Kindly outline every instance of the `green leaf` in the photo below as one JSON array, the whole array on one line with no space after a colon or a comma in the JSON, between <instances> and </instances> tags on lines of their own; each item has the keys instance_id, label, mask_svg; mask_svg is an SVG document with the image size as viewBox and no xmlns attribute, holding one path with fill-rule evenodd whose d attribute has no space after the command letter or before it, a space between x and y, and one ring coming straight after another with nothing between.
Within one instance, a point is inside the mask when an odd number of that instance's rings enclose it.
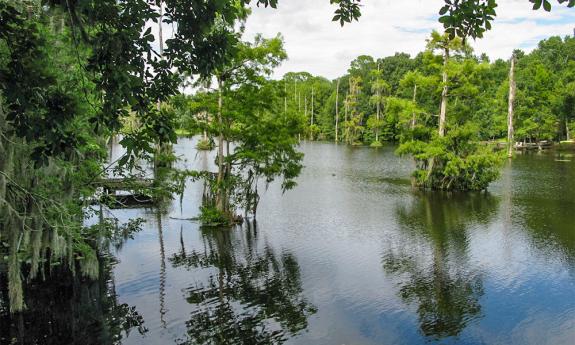
<instances>
[{"instance_id":1,"label":"green leaf","mask_svg":"<svg viewBox=\"0 0 575 345\"><path fill-rule=\"evenodd\" d=\"M534 0L534 3L533 10L537 10L540 9L540 8L542 4L542 0Z\"/></svg>"}]
</instances>

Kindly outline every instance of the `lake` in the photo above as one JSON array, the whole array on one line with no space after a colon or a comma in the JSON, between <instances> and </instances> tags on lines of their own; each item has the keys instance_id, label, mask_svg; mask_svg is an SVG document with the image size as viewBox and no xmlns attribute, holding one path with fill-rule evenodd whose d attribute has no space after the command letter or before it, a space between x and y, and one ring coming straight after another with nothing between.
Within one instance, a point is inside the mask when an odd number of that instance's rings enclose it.
<instances>
[{"instance_id":1,"label":"lake","mask_svg":"<svg viewBox=\"0 0 575 345\"><path fill-rule=\"evenodd\" d=\"M121 221L139 217L146 219L141 231L112 247L100 282L55 275L48 288L30 287L27 292L37 300L24 315L1 326L3 343L18 333L41 344L94 343L149 344L515 344L572 344L575 338L575 158L573 154L543 153L521 154L504 166L500 179L483 193L418 192L410 185L411 159L396 157L392 145L377 149L313 142L301 143L305 166L296 188L283 194L277 184L270 185L261 200L257 221L227 230L202 229L198 223L187 219L197 216L202 193L202 183L188 183L182 199L176 198L166 212L150 209L110 210ZM194 139L181 139L175 149L182 167L213 169L214 153L196 152Z\"/></svg>"}]
</instances>

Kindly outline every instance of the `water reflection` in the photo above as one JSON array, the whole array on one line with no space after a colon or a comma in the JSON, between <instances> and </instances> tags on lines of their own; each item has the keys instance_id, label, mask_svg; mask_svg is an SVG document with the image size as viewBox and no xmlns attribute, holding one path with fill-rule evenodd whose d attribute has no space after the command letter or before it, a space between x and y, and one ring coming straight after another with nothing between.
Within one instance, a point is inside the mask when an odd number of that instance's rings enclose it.
<instances>
[{"instance_id":1,"label":"water reflection","mask_svg":"<svg viewBox=\"0 0 575 345\"><path fill-rule=\"evenodd\" d=\"M269 244L260 242L256 225L248 223L245 227L231 231L223 230L202 230L203 250L186 251L183 235L180 239L180 250L169 259L174 267L184 267L188 269L206 269L210 272L205 279L196 281L194 286L188 289L186 300L196 308L186 323L186 337L180 344L279 344L307 328L309 316L317 311L302 295L300 268L295 257L288 252L276 253ZM238 245L241 240L245 245Z\"/></svg>"},{"instance_id":2,"label":"water reflection","mask_svg":"<svg viewBox=\"0 0 575 345\"><path fill-rule=\"evenodd\" d=\"M147 331L144 325L144 320L134 307L118 303L110 267L110 258L100 257L100 276L95 280L83 278L64 267L52 267L50 276L44 279L39 278L25 285L25 296L26 310L17 314L11 314L6 310L0 310L0 344L7 344L117 344L134 329L143 334ZM0 293L0 300L6 300L8 292L6 284L1 284Z\"/></svg>"},{"instance_id":3,"label":"water reflection","mask_svg":"<svg viewBox=\"0 0 575 345\"><path fill-rule=\"evenodd\" d=\"M414 198L410 205L396 207L396 217L404 236L399 245L391 245L383 255L383 266L386 273L393 275L399 280L399 296L407 304L416 306L420 330L425 337L435 340L459 335L469 323L482 316L480 299L484 292L481 274L470 268L468 256L468 230L470 226L485 226L498 208L498 200L488 194L448 195L437 193L421 193Z\"/></svg>"},{"instance_id":4,"label":"water reflection","mask_svg":"<svg viewBox=\"0 0 575 345\"><path fill-rule=\"evenodd\" d=\"M166 328L165 316L167 312L165 305L166 290L166 280L167 276L166 269L166 263L165 248L163 234L162 219L162 215L160 211L156 211L156 217L158 229L158 239L160 250L160 261L159 288L160 314L160 321L163 328Z\"/></svg>"},{"instance_id":5,"label":"water reflection","mask_svg":"<svg viewBox=\"0 0 575 345\"><path fill-rule=\"evenodd\" d=\"M41 344L273 344L431 344L570 344L575 334L575 302L573 295L575 264L575 167L574 162L557 162L549 155L522 155L504 169L502 178L490 187L491 194L444 195L435 193L415 195L406 182L412 167L393 155L393 149L376 151L317 143L306 143L306 167L297 188L285 195L272 185L267 193L259 229L251 225L229 231L201 230L186 218L194 216L202 193L202 184L189 184L181 204L177 200L166 210L114 210L122 222L138 216L148 220L136 235L129 226L114 232L110 244L103 237L101 247L111 246L120 263L114 266L116 283L107 269L98 281L79 280L52 266L53 278L45 286L36 281L26 285L28 311L19 318L6 317L6 287L0 290L0 344L16 341ZM193 160L195 142L187 142L178 149ZM150 330L143 337L136 333L143 330L142 318L130 305L136 305ZM197 165L214 163L212 157L199 154ZM124 330L133 329L127 339ZM0 274L0 286L6 282Z\"/></svg>"},{"instance_id":6,"label":"water reflection","mask_svg":"<svg viewBox=\"0 0 575 345\"><path fill-rule=\"evenodd\" d=\"M125 242L132 239L135 232L139 231L142 220L137 218L120 225L115 217L110 218L106 210L99 208L99 224L92 226L92 230L101 232L103 236L96 236L97 245L100 249L96 260L99 268L96 278L89 278L79 274L80 268L78 264L72 266L46 261L39 264L40 275L26 282L23 293L25 308L21 313L9 313L7 300L9 292L6 276L7 272L0 267L0 344L118 344L134 330L142 334L148 332L144 325L144 320L135 307L119 303L114 283L113 268L117 261L108 248L122 248ZM25 262L24 271L33 269L29 262ZM45 234L42 241L48 241L50 237Z\"/></svg>"},{"instance_id":7,"label":"water reflection","mask_svg":"<svg viewBox=\"0 0 575 345\"><path fill-rule=\"evenodd\" d=\"M563 156L559 154L553 161L546 156L526 155L520 157L507 165L504 171L502 191L505 196L510 198L509 209L510 217L516 225L527 230L535 247L547 253L551 253L567 261L572 267L575 263L575 229L573 212L575 208L575 201L571 191L575 190L575 165L571 162L562 162Z\"/></svg>"}]
</instances>

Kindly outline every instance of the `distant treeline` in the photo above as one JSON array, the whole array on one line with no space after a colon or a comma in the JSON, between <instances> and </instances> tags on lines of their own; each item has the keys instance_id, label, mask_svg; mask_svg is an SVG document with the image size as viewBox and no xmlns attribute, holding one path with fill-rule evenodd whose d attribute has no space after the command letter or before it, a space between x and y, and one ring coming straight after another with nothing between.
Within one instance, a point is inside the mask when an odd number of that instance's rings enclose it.
<instances>
[{"instance_id":1,"label":"distant treeline","mask_svg":"<svg viewBox=\"0 0 575 345\"><path fill-rule=\"evenodd\" d=\"M306 119L308 135L322 139L335 139L336 114L339 114L338 139L345 140L347 131L358 136L350 139L368 143L375 140L375 127L381 126L381 141L397 141L401 132L402 113L416 112L426 114L437 121L442 89L441 69L443 57L427 50L414 57L404 53L379 59L364 55L357 57L351 64L347 74L333 81L304 72L286 74L283 79L287 86L287 111L301 113ZM552 37L540 42L537 48L528 54L518 50L513 53L516 59L515 76L517 87L515 106L515 137L517 141L554 140L564 140L572 137L575 124L575 37ZM510 62L500 59L492 61L484 54L477 57L468 47L451 58L448 68L449 81L448 126L471 122L477 124L481 140L505 138L507 133L507 122ZM382 124L372 121L376 116L378 102L381 102Z\"/></svg>"},{"instance_id":2,"label":"distant treeline","mask_svg":"<svg viewBox=\"0 0 575 345\"><path fill-rule=\"evenodd\" d=\"M368 144L377 141L398 141L402 131L402 123L409 123L411 116L424 117L430 126L437 126L442 88L443 55L430 48L413 57L402 52L380 59L365 55L360 56L351 62L347 73L334 81L305 72L288 73L275 85L283 90L285 99L275 113L288 113L299 116L304 124L302 135L309 139L334 140ZM564 140L573 136L575 125L575 37L562 37L552 37L538 43L538 47L528 54L520 50L513 51L516 60L515 73L517 92L515 103L515 141ZM470 123L477 126L480 140L489 140L505 138L507 133L507 122L510 59L491 61L487 55L476 56L468 45L462 49L453 52L447 68L449 80L447 128ZM200 102L206 96L200 92L194 98Z\"/></svg>"}]
</instances>

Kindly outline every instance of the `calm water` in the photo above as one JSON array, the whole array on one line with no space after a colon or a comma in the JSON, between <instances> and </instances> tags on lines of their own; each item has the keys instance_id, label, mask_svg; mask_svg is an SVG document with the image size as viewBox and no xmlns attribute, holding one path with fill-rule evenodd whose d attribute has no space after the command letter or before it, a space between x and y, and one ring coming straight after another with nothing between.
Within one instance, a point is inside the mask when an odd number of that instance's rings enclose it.
<instances>
[{"instance_id":1,"label":"calm water","mask_svg":"<svg viewBox=\"0 0 575 345\"><path fill-rule=\"evenodd\" d=\"M68 304L57 310L32 310L18 321L43 340L37 343L97 343L121 334L123 344L491 344L572 344L575 340L575 157L571 155L540 154L520 155L505 167L501 177L486 193L459 194L423 193L412 190L409 180L411 161L394 156L392 146L378 150L321 143L302 143L306 166L295 189L284 194L273 184L262 198L258 221L227 231L202 230L196 222L180 219L197 216L202 184L189 184L182 201L176 200L167 214L141 209L111 211L122 221L139 216L147 220L142 231L111 251L117 261L99 283L77 282L62 295ZM175 150L184 159L180 164L194 168L213 168L213 156L195 151L193 140L182 140ZM59 324L80 318L71 327ZM38 309L56 305L46 302L38 304Z\"/></svg>"}]
</instances>

